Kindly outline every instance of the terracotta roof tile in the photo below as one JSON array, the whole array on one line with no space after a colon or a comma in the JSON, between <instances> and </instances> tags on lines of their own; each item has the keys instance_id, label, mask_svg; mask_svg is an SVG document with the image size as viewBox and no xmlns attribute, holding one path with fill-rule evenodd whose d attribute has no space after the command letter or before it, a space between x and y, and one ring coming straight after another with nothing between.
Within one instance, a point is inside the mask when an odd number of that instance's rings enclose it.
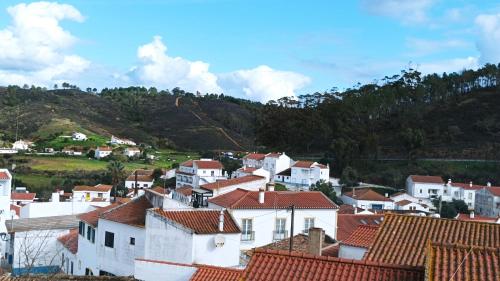
<instances>
[{"instance_id":1,"label":"terracotta roof tile","mask_svg":"<svg viewBox=\"0 0 500 281\"><path fill-rule=\"evenodd\" d=\"M93 227L97 227L98 223L99 216L104 212L118 206L121 203L115 203L107 206L98 208L90 212L84 213L79 215L78 217L80 220L85 222L93 226Z\"/></svg>"},{"instance_id":2,"label":"terracotta roof tile","mask_svg":"<svg viewBox=\"0 0 500 281\"><path fill-rule=\"evenodd\" d=\"M291 167L302 168L310 168L314 163L315 162L309 161L298 161Z\"/></svg>"},{"instance_id":3,"label":"terracotta roof tile","mask_svg":"<svg viewBox=\"0 0 500 281\"><path fill-rule=\"evenodd\" d=\"M190 186L185 185L185 186L180 187L175 189L175 191L185 196L191 196L192 194L192 189L194 189Z\"/></svg>"},{"instance_id":4,"label":"terracotta roof tile","mask_svg":"<svg viewBox=\"0 0 500 281\"><path fill-rule=\"evenodd\" d=\"M339 209L338 214L354 214L355 212L355 210L353 206L349 204L343 204L339 206ZM356 211L359 212L364 211L364 209L357 207L356 206Z\"/></svg>"},{"instance_id":5,"label":"terracotta roof tile","mask_svg":"<svg viewBox=\"0 0 500 281\"><path fill-rule=\"evenodd\" d=\"M378 230L378 226L363 225L359 225L349 237L340 243L351 246L369 248L372 244L375 238L376 234Z\"/></svg>"},{"instance_id":6,"label":"terracotta roof tile","mask_svg":"<svg viewBox=\"0 0 500 281\"><path fill-rule=\"evenodd\" d=\"M402 200L395 203L396 205L401 206L405 206L414 202L404 199L406 200Z\"/></svg>"},{"instance_id":7,"label":"terracotta roof tile","mask_svg":"<svg viewBox=\"0 0 500 281\"><path fill-rule=\"evenodd\" d=\"M266 155L267 154L255 153L250 153L243 157L245 159L250 159L259 161L264 159Z\"/></svg>"},{"instance_id":8,"label":"terracotta roof tile","mask_svg":"<svg viewBox=\"0 0 500 281\"><path fill-rule=\"evenodd\" d=\"M180 166L189 167L193 167L193 160L189 160L187 161L186 161L180 164Z\"/></svg>"},{"instance_id":9,"label":"terracotta roof tile","mask_svg":"<svg viewBox=\"0 0 500 281\"><path fill-rule=\"evenodd\" d=\"M97 148L99 151L112 151L112 148L110 147L105 146L101 146Z\"/></svg>"},{"instance_id":10,"label":"terracotta roof tile","mask_svg":"<svg viewBox=\"0 0 500 281\"><path fill-rule=\"evenodd\" d=\"M338 214L337 221L337 240L342 241L346 239L356 230L359 225L371 225L376 226L380 225L383 221L385 215L376 215L378 214L371 215L349 214Z\"/></svg>"},{"instance_id":11,"label":"terracotta roof tile","mask_svg":"<svg viewBox=\"0 0 500 281\"><path fill-rule=\"evenodd\" d=\"M9 180L10 178L9 174L6 172L0 171L0 180Z\"/></svg>"},{"instance_id":12,"label":"terracotta roof tile","mask_svg":"<svg viewBox=\"0 0 500 281\"><path fill-rule=\"evenodd\" d=\"M11 194L11 199L12 201L21 200L28 200L32 201L35 199L36 195L36 193L20 193L14 192L12 193Z\"/></svg>"},{"instance_id":13,"label":"terracotta roof tile","mask_svg":"<svg viewBox=\"0 0 500 281\"><path fill-rule=\"evenodd\" d=\"M451 185L453 186L462 188L466 190L478 190L483 188L486 186L471 184L473 183L452 183Z\"/></svg>"},{"instance_id":14,"label":"terracotta roof tile","mask_svg":"<svg viewBox=\"0 0 500 281\"><path fill-rule=\"evenodd\" d=\"M198 169L222 169L223 167L221 163L219 161L213 160L208 161L204 160L195 160L194 163L194 165L196 165Z\"/></svg>"},{"instance_id":15,"label":"terracotta roof tile","mask_svg":"<svg viewBox=\"0 0 500 281\"><path fill-rule=\"evenodd\" d=\"M289 169L284 170L281 172L276 175L285 176L291 176L291 168L287 168Z\"/></svg>"},{"instance_id":16,"label":"terracotta roof tile","mask_svg":"<svg viewBox=\"0 0 500 281\"><path fill-rule=\"evenodd\" d=\"M236 170L243 173L251 173L257 170L257 168L253 167L242 167Z\"/></svg>"},{"instance_id":17,"label":"terracotta roof tile","mask_svg":"<svg viewBox=\"0 0 500 281\"><path fill-rule=\"evenodd\" d=\"M75 186L73 189L73 191L86 191L103 192L107 192L111 191L112 187L112 185L109 185L99 184L95 186L84 186L86 185Z\"/></svg>"},{"instance_id":18,"label":"terracotta roof tile","mask_svg":"<svg viewBox=\"0 0 500 281\"><path fill-rule=\"evenodd\" d=\"M264 156L266 157L274 158L278 158L283 154L279 153L269 153Z\"/></svg>"},{"instance_id":19,"label":"terracotta roof tile","mask_svg":"<svg viewBox=\"0 0 500 281\"><path fill-rule=\"evenodd\" d=\"M297 191L264 191L264 203L259 203L259 191L250 191L242 189L238 189L209 199L209 202L225 208L236 209L285 209L293 205L298 209L336 209L339 207L334 203L321 192L317 191L309 191L305 192Z\"/></svg>"},{"instance_id":20,"label":"terracotta roof tile","mask_svg":"<svg viewBox=\"0 0 500 281\"><path fill-rule=\"evenodd\" d=\"M500 218L486 217L487 216L474 215L474 218L470 218L472 217L468 214L463 214L459 213L456 218L457 220L468 221L487 222L492 223L496 223Z\"/></svg>"},{"instance_id":21,"label":"terracotta roof tile","mask_svg":"<svg viewBox=\"0 0 500 281\"><path fill-rule=\"evenodd\" d=\"M317 256L301 253L292 252L290 255L287 251L261 250L256 250L242 275L242 280L249 281L310 281L308 280L323 281L332 280L341 281L423 281L425 276L422 268L390 265L370 262L342 259L331 257Z\"/></svg>"},{"instance_id":22,"label":"terracotta roof tile","mask_svg":"<svg viewBox=\"0 0 500 281\"><path fill-rule=\"evenodd\" d=\"M236 281L240 280L240 277L243 270L218 267L210 266L204 266L200 265L197 270L191 278L190 281L209 281L207 280L214 281Z\"/></svg>"},{"instance_id":23,"label":"terracotta roof tile","mask_svg":"<svg viewBox=\"0 0 500 281\"><path fill-rule=\"evenodd\" d=\"M486 188L489 192L495 196L500 197L500 187L494 186L489 186L491 187L486 187Z\"/></svg>"},{"instance_id":24,"label":"terracotta roof tile","mask_svg":"<svg viewBox=\"0 0 500 281\"><path fill-rule=\"evenodd\" d=\"M160 186L156 186L148 190L153 191L157 193L162 195L167 194L169 194L169 190L164 188Z\"/></svg>"},{"instance_id":25,"label":"terracotta roof tile","mask_svg":"<svg viewBox=\"0 0 500 281\"><path fill-rule=\"evenodd\" d=\"M382 195L369 188L364 188L360 189L356 189L355 192L355 196L353 196L353 192L352 191L344 193L343 195L357 200L361 200L378 201L392 202L393 200Z\"/></svg>"},{"instance_id":26,"label":"terracotta roof tile","mask_svg":"<svg viewBox=\"0 0 500 281\"><path fill-rule=\"evenodd\" d=\"M14 210L17 216L20 216L20 212L21 206L17 206L17 205L10 204L10 210Z\"/></svg>"},{"instance_id":27,"label":"terracotta roof tile","mask_svg":"<svg viewBox=\"0 0 500 281\"><path fill-rule=\"evenodd\" d=\"M58 237L58 241L73 254L76 254L78 250L78 229L71 229L69 233L62 236Z\"/></svg>"},{"instance_id":28,"label":"terracotta roof tile","mask_svg":"<svg viewBox=\"0 0 500 281\"><path fill-rule=\"evenodd\" d=\"M467 281L500 280L500 248L466 246L457 244L433 244L430 245L427 255L429 257L426 265L427 281L442 280Z\"/></svg>"},{"instance_id":29,"label":"terracotta roof tile","mask_svg":"<svg viewBox=\"0 0 500 281\"><path fill-rule=\"evenodd\" d=\"M410 175L410 179L411 178L413 182L424 183L445 184L444 183L443 179L439 176L430 176L414 175Z\"/></svg>"},{"instance_id":30,"label":"terracotta roof tile","mask_svg":"<svg viewBox=\"0 0 500 281\"><path fill-rule=\"evenodd\" d=\"M213 234L220 233L219 228L219 223L220 211L218 210L165 210L157 208L152 210L157 214L169 220L177 223L192 230L197 234ZM241 233L241 230L227 210L224 213L224 229L223 233Z\"/></svg>"},{"instance_id":31,"label":"terracotta roof tile","mask_svg":"<svg viewBox=\"0 0 500 281\"><path fill-rule=\"evenodd\" d=\"M108 210L100 215L100 218L120 223L138 227L145 227L146 210L153 207L149 201L147 200L145 196L141 196L129 202L120 205L115 208Z\"/></svg>"},{"instance_id":32,"label":"terracotta roof tile","mask_svg":"<svg viewBox=\"0 0 500 281\"><path fill-rule=\"evenodd\" d=\"M217 181L213 183L204 184L200 186L201 188L209 190L216 190L218 189L227 187L237 185L254 181L261 181L266 178L260 176L252 175L248 175L242 177L229 179L225 180Z\"/></svg>"},{"instance_id":33,"label":"terracotta roof tile","mask_svg":"<svg viewBox=\"0 0 500 281\"><path fill-rule=\"evenodd\" d=\"M137 181L144 182L150 182L154 181L154 178L150 175L137 175ZM135 181L135 175L133 174L127 177L126 181Z\"/></svg>"},{"instance_id":34,"label":"terracotta roof tile","mask_svg":"<svg viewBox=\"0 0 500 281\"><path fill-rule=\"evenodd\" d=\"M336 244L332 244L323 248L321 254L322 256L337 257L339 256L339 250L340 246L337 242Z\"/></svg>"},{"instance_id":35,"label":"terracotta roof tile","mask_svg":"<svg viewBox=\"0 0 500 281\"><path fill-rule=\"evenodd\" d=\"M423 266L425 262L426 249L428 241L440 243L460 243L474 246L495 247L500 247L500 224L463 221L451 219L443 219L428 217L390 214L386 214L372 246L365 255L366 259L372 261L383 262L404 265Z\"/></svg>"},{"instance_id":36,"label":"terracotta roof tile","mask_svg":"<svg viewBox=\"0 0 500 281\"><path fill-rule=\"evenodd\" d=\"M300 252L307 253L309 244L309 236L301 233L293 236L293 252ZM290 238L286 238L257 248L259 249L282 250L289 251L290 247ZM330 246L332 244L325 241L329 239L325 234L325 240L323 243L323 249ZM253 254L252 251L248 251L249 255Z\"/></svg>"}]
</instances>

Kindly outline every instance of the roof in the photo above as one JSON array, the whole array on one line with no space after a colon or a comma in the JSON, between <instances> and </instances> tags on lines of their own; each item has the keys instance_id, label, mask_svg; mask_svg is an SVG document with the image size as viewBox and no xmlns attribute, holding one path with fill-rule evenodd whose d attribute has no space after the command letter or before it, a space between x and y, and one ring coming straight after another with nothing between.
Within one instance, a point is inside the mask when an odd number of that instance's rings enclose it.
<instances>
[{"instance_id":1,"label":"roof","mask_svg":"<svg viewBox=\"0 0 500 281\"><path fill-rule=\"evenodd\" d=\"M499 219L500 218L489 217L477 215L475 213L474 218L471 218L470 214L465 214L459 213L456 218L457 220L468 221L476 221L483 222L496 223Z\"/></svg>"},{"instance_id":2,"label":"roof","mask_svg":"<svg viewBox=\"0 0 500 281\"><path fill-rule=\"evenodd\" d=\"M266 178L260 176L254 175L248 175L242 177L229 179L225 180L217 181L213 183L204 184L200 186L201 188L209 190L216 190L218 189L227 187L241 184L254 181L260 181L265 179Z\"/></svg>"},{"instance_id":3,"label":"roof","mask_svg":"<svg viewBox=\"0 0 500 281\"><path fill-rule=\"evenodd\" d=\"M81 276L61 274L47 274L45 275L29 275L19 276L15 277L6 275L0 276L0 281L38 281L42 280L59 281L92 281L96 280L111 281L132 281L137 279L132 277L110 276Z\"/></svg>"},{"instance_id":4,"label":"roof","mask_svg":"<svg viewBox=\"0 0 500 281\"><path fill-rule=\"evenodd\" d=\"M413 182L424 183L443 184L445 184L444 183L443 179L439 176L430 176L414 175L410 175L410 179L411 178Z\"/></svg>"},{"instance_id":5,"label":"roof","mask_svg":"<svg viewBox=\"0 0 500 281\"><path fill-rule=\"evenodd\" d=\"M11 179L8 173L6 172L0 171L0 180L7 180Z\"/></svg>"},{"instance_id":6,"label":"roof","mask_svg":"<svg viewBox=\"0 0 500 281\"><path fill-rule=\"evenodd\" d=\"M107 220L129 225L137 227L145 227L145 222L146 210L153 207L149 201L147 200L145 196L141 196L133 200L122 204L116 207L106 211L101 214L100 217Z\"/></svg>"},{"instance_id":7,"label":"roof","mask_svg":"<svg viewBox=\"0 0 500 281\"><path fill-rule=\"evenodd\" d=\"M300 160L296 162L295 163L292 167L303 168L309 168L316 162L308 161L302 161Z\"/></svg>"},{"instance_id":8,"label":"roof","mask_svg":"<svg viewBox=\"0 0 500 281\"><path fill-rule=\"evenodd\" d=\"M276 175L285 176L291 176L291 168L287 168L289 169L284 170L281 172Z\"/></svg>"},{"instance_id":9,"label":"roof","mask_svg":"<svg viewBox=\"0 0 500 281\"><path fill-rule=\"evenodd\" d=\"M67 215L63 216L56 216L33 218L25 218L10 220L6 220L5 224L9 233L16 232L21 232L39 230L65 229L70 229L78 227L79 220L77 215Z\"/></svg>"},{"instance_id":10,"label":"roof","mask_svg":"<svg viewBox=\"0 0 500 281\"><path fill-rule=\"evenodd\" d=\"M18 200L28 200L32 201L35 199L36 195L36 193L22 193L12 192L11 195L11 200L15 201Z\"/></svg>"},{"instance_id":11,"label":"roof","mask_svg":"<svg viewBox=\"0 0 500 281\"><path fill-rule=\"evenodd\" d=\"M264 159L266 155L267 154L257 153L250 153L243 157L245 159L250 159L259 161Z\"/></svg>"},{"instance_id":12,"label":"roof","mask_svg":"<svg viewBox=\"0 0 500 281\"><path fill-rule=\"evenodd\" d=\"M292 205L294 205L296 209L338 209L338 206L321 192L317 191L309 191L305 192L299 191L264 191L264 203L259 203L259 191L251 191L242 189L238 189L210 199L208 201L219 206L232 209L284 209L288 208Z\"/></svg>"},{"instance_id":13,"label":"roof","mask_svg":"<svg viewBox=\"0 0 500 281\"><path fill-rule=\"evenodd\" d=\"M266 157L274 158L278 158L283 154L279 153L269 153L264 156Z\"/></svg>"},{"instance_id":14,"label":"roof","mask_svg":"<svg viewBox=\"0 0 500 281\"><path fill-rule=\"evenodd\" d=\"M194 189L190 186L185 185L185 186L180 187L175 189L175 191L185 196L191 196L192 194L192 190Z\"/></svg>"},{"instance_id":15,"label":"roof","mask_svg":"<svg viewBox=\"0 0 500 281\"><path fill-rule=\"evenodd\" d=\"M291 254L286 251L266 250L259 250L257 249L253 255L242 275L242 280L249 281L304 281L308 280L323 281L329 280L342 281L404 281L424 281L424 273L423 268L417 268L376 263L366 261L341 259L333 257L316 256L308 254L292 252Z\"/></svg>"},{"instance_id":16,"label":"roof","mask_svg":"<svg viewBox=\"0 0 500 281\"><path fill-rule=\"evenodd\" d=\"M339 209L338 214L355 214L355 210L353 206L349 204L343 204L339 206ZM356 208L356 212L361 212L365 210L366 209L364 209L357 207Z\"/></svg>"},{"instance_id":17,"label":"roof","mask_svg":"<svg viewBox=\"0 0 500 281\"><path fill-rule=\"evenodd\" d=\"M429 258L426 265L427 281L442 280L464 281L495 280L500 280L500 248L480 247L469 246L457 244L430 244L427 255Z\"/></svg>"},{"instance_id":18,"label":"roof","mask_svg":"<svg viewBox=\"0 0 500 281\"><path fill-rule=\"evenodd\" d=\"M156 186L147 190L152 191L162 195L167 194L169 194L169 190L160 186Z\"/></svg>"},{"instance_id":19,"label":"roof","mask_svg":"<svg viewBox=\"0 0 500 281\"><path fill-rule=\"evenodd\" d=\"M189 160L187 161L186 161L180 164L180 166L189 167L193 167L193 160Z\"/></svg>"},{"instance_id":20,"label":"roof","mask_svg":"<svg viewBox=\"0 0 500 281\"><path fill-rule=\"evenodd\" d=\"M69 233L62 236L58 237L58 241L73 254L76 254L78 250L78 229L71 229Z\"/></svg>"},{"instance_id":21,"label":"roof","mask_svg":"<svg viewBox=\"0 0 500 281\"><path fill-rule=\"evenodd\" d=\"M301 252L305 253L308 252L309 241L309 236L305 234L300 233L293 236L293 252ZM289 251L290 247L290 238L286 238L257 248L260 249L283 250ZM325 235L324 234L325 239L323 242L323 249L330 247L332 245L327 239L332 239ZM247 252L249 255L253 254L252 251Z\"/></svg>"},{"instance_id":22,"label":"roof","mask_svg":"<svg viewBox=\"0 0 500 281\"><path fill-rule=\"evenodd\" d=\"M360 189L355 189L354 197L352 191L344 193L343 195L357 200L361 200L378 201L392 202L393 200L382 195L369 188L364 188Z\"/></svg>"},{"instance_id":23,"label":"roof","mask_svg":"<svg viewBox=\"0 0 500 281\"><path fill-rule=\"evenodd\" d=\"M343 241L342 240L342 244L357 247L369 248L372 244L379 227L378 226L364 225L359 225L349 237Z\"/></svg>"},{"instance_id":24,"label":"roof","mask_svg":"<svg viewBox=\"0 0 500 281\"><path fill-rule=\"evenodd\" d=\"M370 225L377 226L381 224L384 218L384 215L373 214L373 215L349 214L338 214L337 221L337 240L342 241L346 239L356 230L359 225Z\"/></svg>"},{"instance_id":25,"label":"roof","mask_svg":"<svg viewBox=\"0 0 500 281\"><path fill-rule=\"evenodd\" d=\"M494 186L489 186L485 188L489 191L489 192L495 196L500 196L500 187Z\"/></svg>"},{"instance_id":26,"label":"roof","mask_svg":"<svg viewBox=\"0 0 500 281\"><path fill-rule=\"evenodd\" d=\"M237 170L237 171L245 173L251 173L257 170L257 168L253 167L242 167L238 169Z\"/></svg>"},{"instance_id":27,"label":"roof","mask_svg":"<svg viewBox=\"0 0 500 281\"><path fill-rule=\"evenodd\" d=\"M16 205L12 204L10 204L10 210L14 210L17 216L20 216L20 212L21 206Z\"/></svg>"},{"instance_id":28,"label":"roof","mask_svg":"<svg viewBox=\"0 0 500 281\"><path fill-rule=\"evenodd\" d=\"M73 188L73 192L76 191L84 191L103 192L110 192L113 186L111 185L97 184L99 185L93 186L86 186L84 185L76 186Z\"/></svg>"},{"instance_id":29,"label":"roof","mask_svg":"<svg viewBox=\"0 0 500 281\"><path fill-rule=\"evenodd\" d=\"M486 186L472 184L472 182L470 183L452 183L451 185L453 186L462 188L466 190L478 190L483 188Z\"/></svg>"},{"instance_id":30,"label":"roof","mask_svg":"<svg viewBox=\"0 0 500 281\"><path fill-rule=\"evenodd\" d=\"M212 234L221 233L219 230L219 224L220 210L192 210L188 209L182 210L165 210L157 208L153 212L169 220L179 224L191 230L197 234ZM226 209L224 212L224 225L222 233L241 233L241 230Z\"/></svg>"},{"instance_id":31,"label":"roof","mask_svg":"<svg viewBox=\"0 0 500 281\"><path fill-rule=\"evenodd\" d=\"M110 147L105 146L101 146L97 148L99 151L112 151L112 148Z\"/></svg>"},{"instance_id":32,"label":"roof","mask_svg":"<svg viewBox=\"0 0 500 281\"><path fill-rule=\"evenodd\" d=\"M222 164L218 161L214 160L194 160L194 164L199 168L197 169L221 169L223 168Z\"/></svg>"},{"instance_id":33,"label":"roof","mask_svg":"<svg viewBox=\"0 0 500 281\"><path fill-rule=\"evenodd\" d=\"M236 281L240 280L240 277L243 270L239 269L235 269L218 267L212 266L200 265L189 281L209 281L207 280L214 281Z\"/></svg>"},{"instance_id":34,"label":"roof","mask_svg":"<svg viewBox=\"0 0 500 281\"><path fill-rule=\"evenodd\" d=\"M104 212L119 205L121 203L115 203L109 205L105 207L98 208L92 211L78 215L78 218L82 221L86 222L88 224L92 225L93 227L97 227L98 223L99 216Z\"/></svg>"},{"instance_id":35,"label":"roof","mask_svg":"<svg viewBox=\"0 0 500 281\"><path fill-rule=\"evenodd\" d=\"M395 203L396 205L400 206L404 206L408 205L412 203L415 203L411 201L404 199L406 200L402 200Z\"/></svg>"},{"instance_id":36,"label":"roof","mask_svg":"<svg viewBox=\"0 0 500 281\"><path fill-rule=\"evenodd\" d=\"M150 175L137 175L137 181L144 182L150 182L154 181L154 178ZM134 174L128 176L126 180L127 181L135 181L135 177L136 178Z\"/></svg>"},{"instance_id":37,"label":"roof","mask_svg":"<svg viewBox=\"0 0 500 281\"><path fill-rule=\"evenodd\" d=\"M453 220L455 219L443 219L428 217L406 215L386 214L372 246L365 255L367 260L405 265L419 266L423 266L425 262L426 249L428 241L442 243L459 243L473 246L496 247L500 247L500 225L498 224Z\"/></svg>"}]
</instances>

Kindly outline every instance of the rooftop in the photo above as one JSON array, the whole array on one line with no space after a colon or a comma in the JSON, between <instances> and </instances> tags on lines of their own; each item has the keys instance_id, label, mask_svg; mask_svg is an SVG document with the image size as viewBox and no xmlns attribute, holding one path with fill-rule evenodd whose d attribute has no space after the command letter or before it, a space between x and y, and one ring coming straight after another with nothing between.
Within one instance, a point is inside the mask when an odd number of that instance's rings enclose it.
<instances>
[{"instance_id":1,"label":"rooftop","mask_svg":"<svg viewBox=\"0 0 500 281\"><path fill-rule=\"evenodd\" d=\"M99 185L91 186L80 185L74 187L73 191L85 191L102 192L110 192L112 188L112 185L97 184Z\"/></svg>"},{"instance_id":2,"label":"rooftop","mask_svg":"<svg viewBox=\"0 0 500 281\"><path fill-rule=\"evenodd\" d=\"M209 190L216 190L222 188L241 184L254 181L260 181L266 178L263 177L254 175L247 175L247 176L236 178L229 179L225 180L217 181L213 183L204 184L200 186L201 188Z\"/></svg>"},{"instance_id":3,"label":"rooftop","mask_svg":"<svg viewBox=\"0 0 500 281\"><path fill-rule=\"evenodd\" d=\"M50 274L48 275L39 275L19 276L17 277L4 275L0 277L0 281L38 281L42 280L59 281L92 281L96 280L109 281L130 281L137 280L132 277L105 276L82 276L59 274L54 275Z\"/></svg>"},{"instance_id":4,"label":"rooftop","mask_svg":"<svg viewBox=\"0 0 500 281\"><path fill-rule=\"evenodd\" d=\"M287 251L263 250L256 250L242 275L242 280L249 281L304 281L308 280L323 281L329 280L342 281L423 281L425 276L423 268L418 268L383 264L364 261L341 259L332 257L316 256L308 254L292 252L290 255Z\"/></svg>"},{"instance_id":5,"label":"rooftop","mask_svg":"<svg viewBox=\"0 0 500 281\"><path fill-rule=\"evenodd\" d=\"M473 246L488 247L500 247L500 224L464 221L417 216L406 215L386 214L374 241L372 246L365 255L366 260L404 265L419 266L424 266L428 241L440 243L459 243Z\"/></svg>"},{"instance_id":6,"label":"rooftop","mask_svg":"<svg viewBox=\"0 0 500 281\"><path fill-rule=\"evenodd\" d=\"M285 176L291 176L291 168L287 168L289 169L284 170L281 172L276 175Z\"/></svg>"},{"instance_id":7,"label":"rooftop","mask_svg":"<svg viewBox=\"0 0 500 281\"><path fill-rule=\"evenodd\" d=\"M19 232L41 230L64 229L70 229L78 227L79 220L77 215L66 215L64 216L53 216L49 217L29 218L25 218L10 220L6 220L5 224L9 233L15 232Z\"/></svg>"},{"instance_id":8,"label":"rooftop","mask_svg":"<svg viewBox=\"0 0 500 281\"><path fill-rule=\"evenodd\" d=\"M175 189L175 191L185 196L191 196L192 194L192 190L194 189L190 186L186 185Z\"/></svg>"},{"instance_id":9,"label":"rooftop","mask_svg":"<svg viewBox=\"0 0 500 281\"><path fill-rule=\"evenodd\" d=\"M152 211L170 221L172 221L192 230L195 234L212 234L221 233L219 230L219 224L220 210L207 210L209 209L199 210L186 209L180 210L165 210L157 208ZM224 224L222 233L241 233L240 229L227 210L224 213Z\"/></svg>"},{"instance_id":10,"label":"rooftop","mask_svg":"<svg viewBox=\"0 0 500 281\"><path fill-rule=\"evenodd\" d=\"M321 192L317 191L308 191L304 192L300 191L264 191L264 203L259 203L259 191L250 191L242 189L238 189L208 200L209 202L225 208L236 209L284 209L288 208L292 205L294 205L296 209L336 209L339 207L334 203Z\"/></svg>"},{"instance_id":11,"label":"rooftop","mask_svg":"<svg viewBox=\"0 0 500 281\"><path fill-rule=\"evenodd\" d=\"M145 222L146 210L153 207L144 195L130 201L122 204L114 208L107 210L100 215L99 217L107 220L129 225L137 227L145 227Z\"/></svg>"},{"instance_id":12,"label":"rooftop","mask_svg":"<svg viewBox=\"0 0 500 281\"><path fill-rule=\"evenodd\" d=\"M154 181L154 178L150 175L139 175L138 173L137 177L137 181L144 182L150 182ZM135 174L132 174L127 177L126 181L135 181L136 177Z\"/></svg>"},{"instance_id":13,"label":"rooftop","mask_svg":"<svg viewBox=\"0 0 500 281\"><path fill-rule=\"evenodd\" d=\"M363 188L359 189L355 189L354 194L352 191L344 193L343 195L357 200L361 200L378 201L392 202L393 200L382 195L376 192L370 188Z\"/></svg>"},{"instance_id":14,"label":"rooftop","mask_svg":"<svg viewBox=\"0 0 500 281\"><path fill-rule=\"evenodd\" d=\"M101 146L97 148L99 151L112 151L112 148L110 147L105 146Z\"/></svg>"},{"instance_id":15,"label":"rooftop","mask_svg":"<svg viewBox=\"0 0 500 281\"><path fill-rule=\"evenodd\" d=\"M1 171L0 172L0 180L7 180L11 179L11 178L7 172Z\"/></svg>"},{"instance_id":16,"label":"rooftop","mask_svg":"<svg viewBox=\"0 0 500 281\"><path fill-rule=\"evenodd\" d=\"M264 159L266 155L267 154L257 153L250 153L243 157L245 159L250 159L259 161Z\"/></svg>"},{"instance_id":17,"label":"rooftop","mask_svg":"<svg viewBox=\"0 0 500 281\"><path fill-rule=\"evenodd\" d=\"M500 187L494 186L489 186L485 188L492 194L497 197L500 197Z\"/></svg>"},{"instance_id":18,"label":"rooftop","mask_svg":"<svg viewBox=\"0 0 500 281\"><path fill-rule=\"evenodd\" d=\"M214 160L194 160L194 165L196 165L198 169L221 169L223 168L222 164L218 161Z\"/></svg>"},{"instance_id":19,"label":"rooftop","mask_svg":"<svg viewBox=\"0 0 500 281\"><path fill-rule=\"evenodd\" d=\"M302 161L300 160L296 162L295 163L292 167L301 168L309 168L316 162L308 161Z\"/></svg>"},{"instance_id":20,"label":"rooftop","mask_svg":"<svg viewBox=\"0 0 500 281\"><path fill-rule=\"evenodd\" d=\"M381 224L384 218L384 215L373 214L373 215L349 214L338 214L337 221L337 240L342 241L350 237L352 233L356 230L359 225L368 225L377 226Z\"/></svg>"},{"instance_id":21,"label":"rooftop","mask_svg":"<svg viewBox=\"0 0 500 281\"><path fill-rule=\"evenodd\" d=\"M411 178L413 182L424 183L443 184L445 184L444 183L443 179L439 176L430 176L414 175L410 175L410 179Z\"/></svg>"},{"instance_id":22,"label":"rooftop","mask_svg":"<svg viewBox=\"0 0 500 281\"><path fill-rule=\"evenodd\" d=\"M22 193L12 192L11 195L11 199L12 201L23 200L28 200L32 201L35 199L36 195L36 193Z\"/></svg>"},{"instance_id":23,"label":"rooftop","mask_svg":"<svg viewBox=\"0 0 500 281\"><path fill-rule=\"evenodd\" d=\"M364 225L359 225L352 233L348 238L343 241L342 240L342 244L348 245L350 246L368 248L372 245L373 242L379 227L378 226Z\"/></svg>"},{"instance_id":24,"label":"rooftop","mask_svg":"<svg viewBox=\"0 0 500 281\"><path fill-rule=\"evenodd\" d=\"M97 227L98 223L99 216L104 212L115 207L119 205L119 203L114 203L116 204L111 204L105 207L101 207L89 212L78 215L78 218L82 221L86 222L88 224L92 225L93 227Z\"/></svg>"},{"instance_id":25,"label":"rooftop","mask_svg":"<svg viewBox=\"0 0 500 281\"><path fill-rule=\"evenodd\" d=\"M198 268L189 281L239 281L241 274L244 270L237 269L217 267L213 266L199 265Z\"/></svg>"},{"instance_id":26,"label":"rooftop","mask_svg":"<svg viewBox=\"0 0 500 281\"><path fill-rule=\"evenodd\" d=\"M454 182L450 184L453 186L462 188L466 190L478 190L483 188L486 186L472 184L472 182L468 183L456 183Z\"/></svg>"},{"instance_id":27,"label":"rooftop","mask_svg":"<svg viewBox=\"0 0 500 281\"><path fill-rule=\"evenodd\" d=\"M487 216L474 215L474 218L471 218L471 215L467 214L463 214L459 213L456 218L457 220L468 221L473 221L484 222L495 223L498 221L500 221L500 218L486 217Z\"/></svg>"},{"instance_id":28,"label":"rooftop","mask_svg":"<svg viewBox=\"0 0 500 281\"><path fill-rule=\"evenodd\" d=\"M293 251L298 252L307 253L309 244L309 236L301 233L293 236ZM290 238L286 238L257 248L259 249L281 250L289 251L290 247ZM325 239L323 242L323 249L328 248L332 245L332 239L325 235ZM248 251L249 255L253 254L253 251Z\"/></svg>"},{"instance_id":29,"label":"rooftop","mask_svg":"<svg viewBox=\"0 0 500 281\"><path fill-rule=\"evenodd\" d=\"M58 240L64 247L68 249L71 253L76 254L78 250L78 229L71 229L69 233L65 235L59 237Z\"/></svg>"}]
</instances>

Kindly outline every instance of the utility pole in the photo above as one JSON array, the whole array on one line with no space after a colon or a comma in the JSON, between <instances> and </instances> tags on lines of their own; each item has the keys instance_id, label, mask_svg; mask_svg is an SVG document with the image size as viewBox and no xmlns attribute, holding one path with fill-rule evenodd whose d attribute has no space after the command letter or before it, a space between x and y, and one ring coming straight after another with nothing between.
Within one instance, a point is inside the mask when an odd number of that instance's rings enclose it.
<instances>
[{"instance_id":1,"label":"utility pole","mask_svg":"<svg viewBox=\"0 0 500 281\"><path fill-rule=\"evenodd\" d=\"M134 197L137 197L138 193L138 173L136 169L134 174L135 176L134 192Z\"/></svg>"},{"instance_id":2,"label":"utility pole","mask_svg":"<svg viewBox=\"0 0 500 281\"><path fill-rule=\"evenodd\" d=\"M291 226L290 233L289 248L289 252L291 253L293 248L293 244L294 230L294 215L295 207L296 206L292 205L289 207L291 210Z\"/></svg>"}]
</instances>

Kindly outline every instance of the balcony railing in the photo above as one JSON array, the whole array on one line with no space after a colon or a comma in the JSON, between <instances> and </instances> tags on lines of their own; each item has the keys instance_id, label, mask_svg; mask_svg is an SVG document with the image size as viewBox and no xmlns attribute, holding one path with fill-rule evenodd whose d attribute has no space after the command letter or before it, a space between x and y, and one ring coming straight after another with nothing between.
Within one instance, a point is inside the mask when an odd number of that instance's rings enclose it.
<instances>
[{"instance_id":1,"label":"balcony railing","mask_svg":"<svg viewBox=\"0 0 500 281\"><path fill-rule=\"evenodd\" d=\"M255 237L255 231L250 231L252 232L242 233L241 237L241 241L254 241Z\"/></svg>"},{"instance_id":2,"label":"balcony railing","mask_svg":"<svg viewBox=\"0 0 500 281\"><path fill-rule=\"evenodd\" d=\"M273 240L282 240L286 238L288 238L288 231L273 231Z\"/></svg>"}]
</instances>

